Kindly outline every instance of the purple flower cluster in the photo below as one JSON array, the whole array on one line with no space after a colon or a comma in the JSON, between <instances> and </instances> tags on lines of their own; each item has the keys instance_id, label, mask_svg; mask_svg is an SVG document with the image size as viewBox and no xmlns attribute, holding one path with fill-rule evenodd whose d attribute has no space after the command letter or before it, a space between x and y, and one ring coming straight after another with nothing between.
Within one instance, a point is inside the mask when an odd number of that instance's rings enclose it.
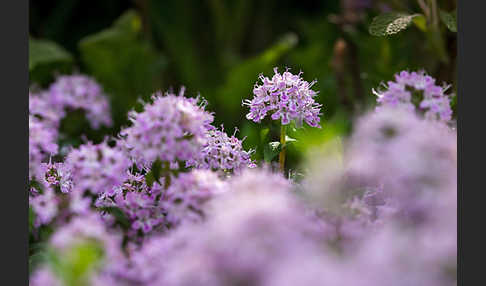
<instances>
[{"instance_id":1,"label":"purple flower cluster","mask_svg":"<svg viewBox=\"0 0 486 286\"><path fill-rule=\"evenodd\" d=\"M98 128L102 125L111 126L112 124L109 102L100 85L93 79L84 75L65 75L57 78L55 82L50 85L48 89L34 93L29 91L29 112L34 115L37 116L50 125L57 128L62 118L66 115L66 111L71 111L80 109L86 112L86 117L93 128Z\"/></svg>"},{"instance_id":2,"label":"purple flower cluster","mask_svg":"<svg viewBox=\"0 0 486 286\"><path fill-rule=\"evenodd\" d=\"M104 141L98 145L89 142L71 150L64 159L57 152L57 114L34 100L30 117L30 167L31 175L29 203L35 218L32 239L47 229L55 230L47 241L48 253L53 257L36 266L30 278L30 285L121 285L125 286L234 285L266 286L271 285L347 285L368 286L391 285L456 285L457 233L457 154L456 132L441 120L429 120L402 108L394 108L388 95L384 95L380 108L359 118L353 127L353 133L346 141L332 140L310 153L311 161L304 164L302 181L290 180L266 167L257 167L239 139L211 126L213 117L197 99L183 97L183 89L180 94L156 94L140 113L130 112L131 125L121 131L115 147ZM305 121L312 126L319 126L319 106L313 100L312 85L287 71L280 75L276 71L272 80L262 77L263 85L255 87L255 98L250 103L250 119L260 121L270 112L273 119L288 125L290 120ZM413 87L437 99L433 81L423 74L400 73L395 84ZM412 104L400 99L398 105ZM389 90L397 90L395 85L389 84Z\"/></svg>"},{"instance_id":3,"label":"purple flower cluster","mask_svg":"<svg viewBox=\"0 0 486 286\"><path fill-rule=\"evenodd\" d=\"M414 111L417 106L419 110L424 113L425 117L431 119L437 119L446 122L450 121L452 117L452 111L450 105L450 95L445 93L448 87L441 87L435 84L435 79L423 72L413 72L403 71L395 75L395 81L389 81L387 85L383 85L384 90L372 91L377 97L379 108L383 106L401 107Z\"/></svg>"},{"instance_id":4,"label":"purple flower cluster","mask_svg":"<svg viewBox=\"0 0 486 286\"><path fill-rule=\"evenodd\" d=\"M178 160L185 161L193 158L199 154L201 148L206 142L206 132L214 127L210 125L213 120L213 116L204 110L204 105L198 105L198 98L187 98L183 96L184 90L182 88L178 96L170 93L163 95L160 92L152 96L152 103L146 104L143 112L140 113L133 111L128 114L132 125L120 132L122 141L129 153L136 163L144 166L148 166L157 159L168 162L173 162Z\"/></svg>"},{"instance_id":5,"label":"purple flower cluster","mask_svg":"<svg viewBox=\"0 0 486 286\"><path fill-rule=\"evenodd\" d=\"M173 227L180 224L184 221L195 222L201 221L205 216L203 209L204 204L213 197L225 191L224 182L219 179L217 174L208 170L193 170L188 173L182 173L172 182L170 186L164 194L163 203L167 212L167 219Z\"/></svg>"},{"instance_id":6,"label":"purple flower cluster","mask_svg":"<svg viewBox=\"0 0 486 286\"><path fill-rule=\"evenodd\" d=\"M43 176L42 172L41 163L51 156L56 154L58 152L57 137L57 129L55 129L46 124L34 116L29 115L29 178L35 178L39 179Z\"/></svg>"},{"instance_id":7,"label":"purple flower cluster","mask_svg":"<svg viewBox=\"0 0 486 286\"><path fill-rule=\"evenodd\" d=\"M252 168L257 166L251 159L251 155L254 151L245 151L242 146L242 141L233 135L230 138L223 129L221 130L213 129L215 130L209 130L207 134L207 142L203 147L199 157L187 161L186 166L202 169L207 169L229 171L239 171L244 168L248 167Z\"/></svg>"},{"instance_id":8,"label":"purple flower cluster","mask_svg":"<svg viewBox=\"0 0 486 286\"><path fill-rule=\"evenodd\" d=\"M74 191L81 193L88 191L95 195L99 194L111 189L115 186L120 185L127 179L127 171L131 164L129 160L121 149L116 147L111 147L105 142L96 145L89 143L82 145L77 149L71 150L67 156L65 163L71 171L74 185Z\"/></svg>"},{"instance_id":9,"label":"purple flower cluster","mask_svg":"<svg viewBox=\"0 0 486 286\"><path fill-rule=\"evenodd\" d=\"M260 74L261 85L255 85L253 91L254 97L250 100L246 100L243 104L249 106L250 111L246 116L246 118L255 122L259 122L266 117L268 112L272 120L280 120L282 125L287 125L294 119L297 126L301 126L303 121L313 127L319 127L321 104L315 102L314 98L318 93L311 89L315 82L309 83L301 78L302 71L296 75L290 73L287 69L283 74L279 74L277 68L274 68L274 76L270 79Z\"/></svg>"},{"instance_id":10,"label":"purple flower cluster","mask_svg":"<svg viewBox=\"0 0 486 286\"><path fill-rule=\"evenodd\" d=\"M110 126L112 122L110 114L110 108L109 103L100 85L93 79L84 75L72 75L68 76L61 76L49 87L48 94L48 104L54 107L58 110L72 110L81 109L85 111L90 123L93 128L98 128L102 125Z\"/></svg>"},{"instance_id":11,"label":"purple flower cluster","mask_svg":"<svg viewBox=\"0 0 486 286\"><path fill-rule=\"evenodd\" d=\"M129 173L126 181L122 184L106 191L99 196L96 203L96 207L115 207L122 211L130 222L131 230L127 233L131 237L135 236L140 229L145 235L155 230L161 231L166 229L166 212L160 202L160 198L162 191L162 187L155 181L152 186L148 186L143 175L136 175Z\"/></svg>"}]
</instances>

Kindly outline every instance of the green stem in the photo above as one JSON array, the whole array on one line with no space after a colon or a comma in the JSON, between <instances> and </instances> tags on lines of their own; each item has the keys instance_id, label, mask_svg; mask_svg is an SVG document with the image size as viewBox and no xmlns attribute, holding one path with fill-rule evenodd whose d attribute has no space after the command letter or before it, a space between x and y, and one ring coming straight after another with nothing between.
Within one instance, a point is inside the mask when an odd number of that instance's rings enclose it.
<instances>
[{"instance_id":1,"label":"green stem","mask_svg":"<svg viewBox=\"0 0 486 286\"><path fill-rule=\"evenodd\" d=\"M280 139L281 149L280 153L279 154L279 163L280 169L284 174L285 170L285 165L286 147L285 145L286 141L286 127L285 125L281 125Z\"/></svg>"}]
</instances>

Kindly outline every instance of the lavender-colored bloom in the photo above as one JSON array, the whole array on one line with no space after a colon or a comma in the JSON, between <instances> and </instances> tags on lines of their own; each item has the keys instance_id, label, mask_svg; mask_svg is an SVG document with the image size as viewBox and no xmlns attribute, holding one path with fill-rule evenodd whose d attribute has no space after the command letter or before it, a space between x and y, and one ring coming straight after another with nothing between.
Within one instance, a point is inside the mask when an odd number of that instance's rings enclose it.
<instances>
[{"instance_id":1,"label":"lavender-colored bloom","mask_svg":"<svg viewBox=\"0 0 486 286\"><path fill-rule=\"evenodd\" d=\"M50 270L51 269L45 266L37 270L31 275L29 283L30 286L63 286L63 284L59 278L55 276L55 274Z\"/></svg>"},{"instance_id":2,"label":"lavender-colored bloom","mask_svg":"<svg viewBox=\"0 0 486 286\"><path fill-rule=\"evenodd\" d=\"M419 119L414 113L393 109L384 109L380 111L369 114L359 121L350 142L347 154L347 162L348 174L353 181L370 186L382 186L384 193L384 199L388 200L387 204L394 204L398 209L400 215L407 217L415 222L424 221L424 215L431 214L427 210L429 204L450 189L456 189L457 183L457 134L441 123Z\"/></svg>"},{"instance_id":3,"label":"lavender-colored bloom","mask_svg":"<svg viewBox=\"0 0 486 286\"><path fill-rule=\"evenodd\" d=\"M301 78L302 71L298 75L294 75L287 70L282 75L278 73L277 68L274 68L274 76L270 79L261 75L259 77L261 81L261 85L256 84L253 90L254 97L250 100L246 100L243 104L250 107L250 111L246 116L246 118L255 122L259 122L268 115L274 120L280 120L283 125L288 125L290 121L295 120L297 126L301 126L303 121L313 127L320 127L319 122L321 104L319 104L313 99L318 94L311 89L315 82L309 83Z\"/></svg>"},{"instance_id":4,"label":"lavender-colored bloom","mask_svg":"<svg viewBox=\"0 0 486 286\"><path fill-rule=\"evenodd\" d=\"M128 179L122 185L114 187L101 194L96 203L96 207L117 207L125 214L131 225L131 230L127 233L130 237L134 237L139 230L146 235L154 231L164 231L167 227L166 211L160 202L162 187L155 181L152 186L148 186L143 175L136 175L129 172Z\"/></svg>"},{"instance_id":5,"label":"lavender-colored bloom","mask_svg":"<svg viewBox=\"0 0 486 286\"><path fill-rule=\"evenodd\" d=\"M49 105L54 107L58 110L72 110L81 109L86 112L86 116L93 128L98 128L102 125L111 126L112 122L110 114L110 108L108 100L101 87L95 80L90 77L83 75L65 75L57 78L57 80L49 87L47 100Z\"/></svg>"},{"instance_id":6,"label":"lavender-colored bloom","mask_svg":"<svg viewBox=\"0 0 486 286\"><path fill-rule=\"evenodd\" d=\"M54 191L50 188L46 188L43 193L35 196L29 196L29 204L33 211L35 215L34 227L38 227L50 223L59 212L59 200L56 196Z\"/></svg>"},{"instance_id":7,"label":"lavender-colored bloom","mask_svg":"<svg viewBox=\"0 0 486 286\"><path fill-rule=\"evenodd\" d=\"M123 183L127 177L127 171L130 166L130 160L126 157L125 153L116 147L111 147L105 142L96 145L89 143L82 145L77 149L73 149L67 156L65 163L71 171L74 185L74 191L81 193L89 190L92 194L99 194L114 187Z\"/></svg>"},{"instance_id":8,"label":"lavender-colored bloom","mask_svg":"<svg viewBox=\"0 0 486 286\"><path fill-rule=\"evenodd\" d=\"M435 84L435 79L423 72L413 72L403 71L395 75L395 81L389 81L387 85L383 85L384 90L372 91L377 96L377 100L380 109L383 106L391 106L393 107L400 106L413 111L417 108L424 113L425 117L431 119L437 119L446 122L451 120L452 112L450 105L450 95L445 93L448 87L441 87ZM419 102L416 107L414 103Z\"/></svg>"},{"instance_id":9,"label":"lavender-colored bloom","mask_svg":"<svg viewBox=\"0 0 486 286\"><path fill-rule=\"evenodd\" d=\"M171 162L178 160L185 161L193 158L198 155L203 146L206 142L206 132L213 127L209 126L213 120L213 116L204 110L204 105L198 105L198 98L184 98L184 89L182 88L178 96L167 92L163 97L160 92L152 96L153 102L145 105L143 112L138 113L133 111L128 114L132 125L120 132L122 141L131 157L139 164L144 166L148 166L157 159L164 161Z\"/></svg>"},{"instance_id":10,"label":"lavender-colored bloom","mask_svg":"<svg viewBox=\"0 0 486 286\"><path fill-rule=\"evenodd\" d=\"M55 129L59 128L61 120L65 115L66 113L63 107L58 105L51 104L49 98L51 93L43 91L35 93L29 91L29 114L41 119L43 123Z\"/></svg>"},{"instance_id":11,"label":"lavender-colored bloom","mask_svg":"<svg viewBox=\"0 0 486 286\"><path fill-rule=\"evenodd\" d=\"M41 120L29 114L29 177L31 178L35 177L40 179L43 175L42 172L41 163L46 160L50 156L55 155L58 151L58 145L56 144L57 138L57 130L49 126L44 124Z\"/></svg>"},{"instance_id":12,"label":"lavender-colored bloom","mask_svg":"<svg viewBox=\"0 0 486 286\"><path fill-rule=\"evenodd\" d=\"M152 285L266 285L265 282L280 269L283 263L289 263L298 255L312 255L319 252L313 227L305 217L297 200L285 188L287 184L277 184L271 189L267 188L266 176L257 176L258 172L254 170L245 170L247 180L253 177L255 181L244 184L239 188L233 189L238 186L237 181L227 191L215 197L206 204L207 220L198 224L184 224L167 236L153 239L145 244L141 250L132 256L133 267L130 275L142 279L142 284ZM280 192L274 188L284 187ZM254 184L257 188L247 189ZM285 179L279 177L273 181ZM265 175L273 176L265 171Z\"/></svg>"},{"instance_id":13,"label":"lavender-colored bloom","mask_svg":"<svg viewBox=\"0 0 486 286\"><path fill-rule=\"evenodd\" d=\"M163 204L167 212L167 220L174 226L178 225L184 221L197 222L201 221L205 216L203 207L206 202L215 196L225 191L225 183L219 179L217 174L208 170L193 170L188 173L181 173L171 184L164 195Z\"/></svg>"},{"instance_id":14,"label":"lavender-colored bloom","mask_svg":"<svg viewBox=\"0 0 486 286\"><path fill-rule=\"evenodd\" d=\"M44 185L49 186L58 186L62 193L68 193L73 189L73 184L71 175L71 171L66 164L61 162L55 163L50 162L48 163L42 163L41 165L43 170L44 176L41 181Z\"/></svg>"},{"instance_id":15,"label":"lavender-colored bloom","mask_svg":"<svg viewBox=\"0 0 486 286\"><path fill-rule=\"evenodd\" d=\"M191 159L185 164L189 167L195 166L196 168L229 171L239 171L243 168L249 167L252 168L256 166L250 157L253 151L245 151L242 146L242 140L240 140L233 135L230 138L223 129L221 131L216 129L208 131L207 136L207 142L203 147L199 156L193 159Z\"/></svg>"}]
</instances>

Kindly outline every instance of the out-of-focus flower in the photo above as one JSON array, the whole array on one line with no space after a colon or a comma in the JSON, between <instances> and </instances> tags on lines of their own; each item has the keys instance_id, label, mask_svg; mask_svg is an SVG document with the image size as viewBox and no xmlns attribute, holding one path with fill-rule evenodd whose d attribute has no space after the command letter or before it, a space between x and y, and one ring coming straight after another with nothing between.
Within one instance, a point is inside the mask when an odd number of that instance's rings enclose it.
<instances>
[{"instance_id":1,"label":"out-of-focus flower","mask_svg":"<svg viewBox=\"0 0 486 286\"><path fill-rule=\"evenodd\" d=\"M53 272L47 267L41 267L43 268L38 269L31 275L29 283L30 286L63 286L63 284L59 278L55 276Z\"/></svg>"},{"instance_id":2,"label":"out-of-focus flower","mask_svg":"<svg viewBox=\"0 0 486 286\"><path fill-rule=\"evenodd\" d=\"M130 161L122 150L116 146L111 147L105 142L95 145L90 142L82 145L77 149L73 149L67 156L65 163L67 167L71 170L74 186L74 191L82 193L88 191L96 195L108 190L123 183L127 178L127 171L130 166Z\"/></svg>"},{"instance_id":3,"label":"out-of-focus flower","mask_svg":"<svg viewBox=\"0 0 486 286\"><path fill-rule=\"evenodd\" d=\"M401 215L405 215L414 221L423 221L422 215L428 214L427 207L432 201L438 199L447 189L455 189L457 185L457 144L456 133L441 123L419 119L415 114L398 109L388 108L369 114L358 121L355 132L351 138L347 155L347 175L354 181L362 185L375 186L382 186L384 194L383 198L389 203L396 205Z\"/></svg>"},{"instance_id":4,"label":"out-of-focus flower","mask_svg":"<svg viewBox=\"0 0 486 286\"><path fill-rule=\"evenodd\" d=\"M199 155L200 151L207 140L206 136L207 130L214 128L210 125L213 120L213 116L204 110L204 104L198 105L199 98L187 98L183 96L185 90L182 88L178 96L167 92L163 97L160 92L152 96L152 103L145 104L144 111L139 113L133 111L129 113L129 118L132 123L130 127L126 128L120 132L122 142L135 162L144 166L148 166L157 159L168 162L181 161L192 159Z\"/></svg>"},{"instance_id":5,"label":"out-of-focus flower","mask_svg":"<svg viewBox=\"0 0 486 286\"><path fill-rule=\"evenodd\" d=\"M377 91L373 90L373 94L377 95L378 108L385 106L393 106L391 107L401 106L412 111L417 108L424 113L425 117L431 119L437 119L446 122L450 121L452 116L452 110L450 106L450 95L445 93L448 87L441 87L435 84L435 79L423 72L413 72L403 71L395 75L395 81L389 81L387 85L383 85L384 89Z\"/></svg>"},{"instance_id":6,"label":"out-of-focus flower","mask_svg":"<svg viewBox=\"0 0 486 286\"><path fill-rule=\"evenodd\" d=\"M270 79L262 75L258 76L263 84L255 86L253 90L254 97L250 100L246 100L243 104L250 107L250 111L246 116L246 118L255 122L259 122L268 115L274 120L280 120L283 125L288 125L290 121L295 120L297 126L301 126L303 121L313 127L320 127L319 122L321 104L319 104L313 99L318 94L311 89L315 82L309 83L301 78L302 71L298 75L294 75L287 70L283 74L279 74L277 68L274 68L274 76Z\"/></svg>"},{"instance_id":7,"label":"out-of-focus flower","mask_svg":"<svg viewBox=\"0 0 486 286\"><path fill-rule=\"evenodd\" d=\"M57 137L57 130L45 124L37 118L29 114L29 178L42 178L43 174L42 173L41 163L45 160L50 156L54 155L58 152Z\"/></svg>"},{"instance_id":8,"label":"out-of-focus flower","mask_svg":"<svg viewBox=\"0 0 486 286\"><path fill-rule=\"evenodd\" d=\"M186 165L189 167L193 166L197 168L204 169L231 171L237 172L246 167L254 168L257 165L252 161L250 156L253 151L245 151L242 146L242 140L240 140L233 135L230 138L223 129L221 131L216 129L208 131L207 136L207 142L203 147L200 154L197 158L188 160Z\"/></svg>"},{"instance_id":9,"label":"out-of-focus flower","mask_svg":"<svg viewBox=\"0 0 486 286\"><path fill-rule=\"evenodd\" d=\"M35 215L34 227L38 227L50 223L59 212L59 200L56 196L54 191L50 188L44 189L42 194L39 194L35 196L29 196L29 204L33 211Z\"/></svg>"},{"instance_id":10,"label":"out-of-focus flower","mask_svg":"<svg viewBox=\"0 0 486 286\"><path fill-rule=\"evenodd\" d=\"M167 212L167 220L174 226L178 226L182 221L198 222L202 220L205 216L203 205L209 200L215 196L225 191L225 183L221 181L216 173L208 170L193 170L188 173L182 173L175 179L174 179L164 195L163 204Z\"/></svg>"},{"instance_id":11,"label":"out-of-focus flower","mask_svg":"<svg viewBox=\"0 0 486 286\"><path fill-rule=\"evenodd\" d=\"M48 104L56 110L72 110L81 109L85 111L88 120L93 128L98 128L102 125L111 126L112 123L109 102L100 85L93 78L83 75L64 75L57 78L57 80L49 86L47 100Z\"/></svg>"}]
</instances>

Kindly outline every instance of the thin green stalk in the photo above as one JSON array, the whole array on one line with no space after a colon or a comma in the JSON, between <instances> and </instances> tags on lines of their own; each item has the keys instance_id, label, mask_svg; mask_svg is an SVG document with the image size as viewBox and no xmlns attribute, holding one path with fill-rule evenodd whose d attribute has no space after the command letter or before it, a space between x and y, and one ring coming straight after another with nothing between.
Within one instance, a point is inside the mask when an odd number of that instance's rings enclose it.
<instances>
[{"instance_id":1,"label":"thin green stalk","mask_svg":"<svg viewBox=\"0 0 486 286\"><path fill-rule=\"evenodd\" d=\"M280 169L284 174L285 170L285 166L286 148L285 144L286 142L286 125L283 125L282 123L281 127L280 138L281 150L279 154L279 163Z\"/></svg>"}]
</instances>

